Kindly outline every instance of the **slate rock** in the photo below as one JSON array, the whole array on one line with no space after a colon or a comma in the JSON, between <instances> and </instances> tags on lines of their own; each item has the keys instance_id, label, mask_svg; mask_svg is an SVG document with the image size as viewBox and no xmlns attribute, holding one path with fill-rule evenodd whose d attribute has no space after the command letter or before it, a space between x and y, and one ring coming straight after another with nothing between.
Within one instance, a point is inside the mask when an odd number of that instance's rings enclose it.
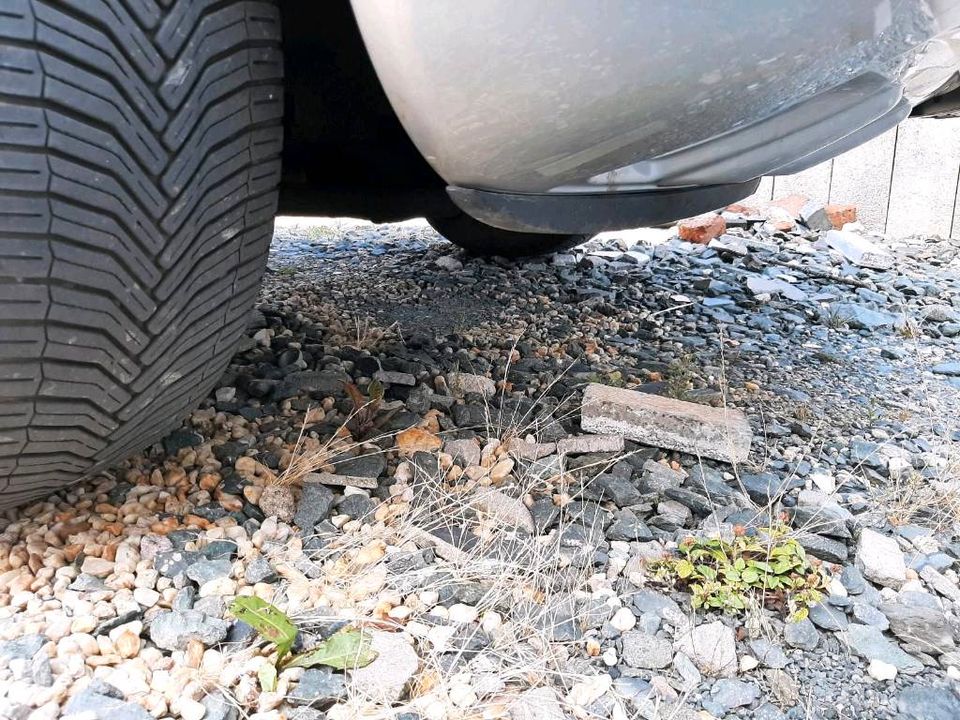
<instances>
[{"instance_id":1,"label":"slate rock","mask_svg":"<svg viewBox=\"0 0 960 720\"><path fill-rule=\"evenodd\" d=\"M371 478L375 479L380 477L386 471L386 459L382 453L371 453L335 462L336 474L358 477Z\"/></svg>"},{"instance_id":2,"label":"slate rock","mask_svg":"<svg viewBox=\"0 0 960 720\"><path fill-rule=\"evenodd\" d=\"M753 654L763 666L776 669L782 669L790 662L780 646L764 637L749 641L749 646Z\"/></svg>"},{"instance_id":3,"label":"slate rock","mask_svg":"<svg viewBox=\"0 0 960 720\"><path fill-rule=\"evenodd\" d=\"M804 650L811 651L815 649L819 643L820 639L820 635L813 623L808 619L804 619L797 622L787 622L784 627L784 639L787 644L792 647Z\"/></svg>"},{"instance_id":4,"label":"slate rock","mask_svg":"<svg viewBox=\"0 0 960 720\"><path fill-rule=\"evenodd\" d=\"M845 614L842 610L821 602L814 605L809 608L809 619L816 625L824 630L839 631L846 629L849 623Z\"/></svg>"},{"instance_id":5,"label":"slate rock","mask_svg":"<svg viewBox=\"0 0 960 720\"><path fill-rule=\"evenodd\" d=\"M842 571L840 578L842 584L849 594L856 595L862 594L866 589L866 582L860 570L855 565L845 565Z\"/></svg>"},{"instance_id":6,"label":"slate rock","mask_svg":"<svg viewBox=\"0 0 960 720\"><path fill-rule=\"evenodd\" d=\"M884 602L877 608L889 621L890 630L903 642L925 653L932 655L939 655L956 649L951 626L946 615L942 610L914 605L909 605L896 602Z\"/></svg>"},{"instance_id":7,"label":"slate rock","mask_svg":"<svg viewBox=\"0 0 960 720\"><path fill-rule=\"evenodd\" d=\"M807 553L826 562L841 564L848 559L849 551L846 543L819 535L802 532L797 534L797 540Z\"/></svg>"},{"instance_id":8,"label":"slate rock","mask_svg":"<svg viewBox=\"0 0 960 720\"><path fill-rule=\"evenodd\" d=\"M298 683L286 696L289 703L296 706L327 706L347 697L347 691L344 674L334 672L330 667L320 667L305 670Z\"/></svg>"},{"instance_id":9,"label":"slate rock","mask_svg":"<svg viewBox=\"0 0 960 720\"><path fill-rule=\"evenodd\" d=\"M229 577L232 569L232 562L228 559L221 558L216 560L198 560L187 567L185 573L188 578L201 586L205 583L218 578Z\"/></svg>"},{"instance_id":10,"label":"slate rock","mask_svg":"<svg viewBox=\"0 0 960 720\"><path fill-rule=\"evenodd\" d=\"M301 494L293 520L294 524L302 530L309 533L313 531L317 524L328 517L335 498L332 490L324 484L317 482L304 482Z\"/></svg>"},{"instance_id":11,"label":"slate rock","mask_svg":"<svg viewBox=\"0 0 960 720\"><path fill-rule=\"evenodd\" d=\"M872 626L856 624L851 624L846 631L840 633L840 637L850 648L853 652L869 661L875 659L897 667L898 671L909 674L919 673L923 668L923 663L905 652L895 643L883 635L879 629Z\"/></svg>"},{"instance_id":12,"label":"slate rock","mask_svg":"<svg viewBox=\"0 0 960 720\"><path fill-rule=\"evenodd\" d=\"M740 481L750 498L755 502L761 505L766 505L782 496L791 487L791 481L782 479L773 473L761 473L759 474L745 474L740 476Z\"/></svg>"},{"instance_id":13,"label":"slate rock","mask_svg":"<svg viewBox=\"0 0 960 720\"><path fill-rule=\"evenodd\" d=\"M938 687L926 687L918 684L905 688L897 698L896 704L901 720L955 720L960 717L960 698L948 688Z\"/></svg>"},{"instance_id":14,"label":"slate rock","mask_svg":"<svg viewBox=\"0 0 960 720\"><path fill-rule=\"evenodd\" d=\"M166 650L185 650L190 639L197 639L208 647L224 640L229 629L229 622L217 618L209 617L195 610L161 612L151 620L149 632L151 640L159 647Z\"/></svg>"},{"instance_id":15,"label":"slate rock","mask_svg":"<svg viewBox=\"0 0 960 720\"><path fill-rule=\"evenodd\" d=\"M886 616L879 610L871 605L864 602L853 602L853 608L852 615L855 620L862 624L875 626L882 631L889 629L889 622Z\"/></svg>"},{"instance_id":16,"label":"slate rock","mask_svg":"<svg viewBox=\"0 0 960 720\"><path fill-rule=\"evenodd\" d=\"M717 717L723 717L729 710L749 705L760 697L760 690L755 684L733 679L724 678L716 681L710 689L710 699L704 703L704 707Z\"/></svg>"},{"instance_id":17,"label":"slate rock","mask_svg":"<svg viewBox=\"0 0 960 720\"><path fill-rule=\"evenodd\" d=\"M629 480L610 473L605 473L598 476L584 486L582 493L583 497L601 501L611 501L619 508L633 505L640 501L641 493Z\"/></svg>"},{"instance_id":18,"label":"slate rock","mask_svg":"<svg viewBox=\"0 0 960 720\"><path fill-rule=\"evenodd\" d=\"M648 541L653 539L653 535L647 526L638 518L634 512L628 509L618 510L613 515L613 521L606 529L606 538L614 541Z\"/></svg>"},{"instance_id":19,"label":"slate rock","mask_svg":"<svg viewBox=\"0 0 960 720\"><path fill-rule=\"evenodd\" d=\"M80 716L88 720L153 720L153 716L137 703L129 702L106 695L102 695L86 689L71 697L64 707L64 714L70 716Z\"/></svg>"}]
</instances>

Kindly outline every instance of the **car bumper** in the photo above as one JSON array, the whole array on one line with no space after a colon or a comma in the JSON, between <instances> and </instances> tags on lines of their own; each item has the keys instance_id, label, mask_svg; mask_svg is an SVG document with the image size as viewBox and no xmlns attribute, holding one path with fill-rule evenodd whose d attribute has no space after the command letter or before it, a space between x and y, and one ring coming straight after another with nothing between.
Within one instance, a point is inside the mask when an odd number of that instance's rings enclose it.
<instances>
[{"instance_id":1,"label":"car bumper","mask_svg":"<svg viewBox=\"0 0 960 720\"><path fill-rule=\"evenodd\" d=\"M590 196L609 193L643 194L677 188L741 185L761 175L799 171L869 139L901 121L914 105L948 80L959 65L954 38L960 25L960 3L950 1L811 0L805 3L771 3L766 0L676 0L665 2L550 0L475 0L455 6L411 0L353 0L355 13L379 77L409 135L440 175L455 188L520 196ZM487 216L480 219L514 230L512 220ZM454 200L473 215L477 204L465 205L455 191Z\"/></svg>"}]
</instances>

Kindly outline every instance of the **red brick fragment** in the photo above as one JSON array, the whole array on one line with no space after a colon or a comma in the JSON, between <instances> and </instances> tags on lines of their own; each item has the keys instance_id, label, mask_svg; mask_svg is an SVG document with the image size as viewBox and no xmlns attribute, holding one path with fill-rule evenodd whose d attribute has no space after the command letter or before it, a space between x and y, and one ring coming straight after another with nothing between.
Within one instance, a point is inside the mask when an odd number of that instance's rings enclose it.
<instances>
[{"instance_id":1,"label":"red brick fragment","mask_svg":"<svg viewBox=\"0 0 960 720\"><path fill-rule=\"evenodd\" d=\"M837 230L841 230L845 224L856 222L858 215L856 206L852 204L827 204L824 208L826 214L833 228Z\"/></svg>"},{"instance_id":2,"label":"red brick fragment","mask_svg":"<svg viewBox=\"0 0 960 720\"><path fill-rule=\"evenodd\" d=\"M800 218L800 211L809 201L808 197L798 194L791 194L777 199L770 202L770 206L781 208L789 213L792 217L796 219Z\"/></svg>"},{"instance_id":3,"label":"red brick fragment","mask_svg":"<svg viewBox=\"0 0 960 720\"><path fill-rule=\"evenodd\" d=\"M714 213L709 213L681 221L678 225L678 234L681 239L696 244L705 244L724 233L726 229L726 223L722 217Z\"/></svg>"}]
</instances>

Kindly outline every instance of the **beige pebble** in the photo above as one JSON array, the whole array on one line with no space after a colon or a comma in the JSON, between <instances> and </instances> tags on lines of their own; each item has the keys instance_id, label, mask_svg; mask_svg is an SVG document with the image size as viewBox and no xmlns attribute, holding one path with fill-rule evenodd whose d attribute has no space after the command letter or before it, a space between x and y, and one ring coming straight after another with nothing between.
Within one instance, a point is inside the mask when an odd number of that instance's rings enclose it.
<instances>
[{"instance_id":1,"label":"beige pebble","mask_svg":"<svg viewBox=\"0 0 960 720\"><path fill-rule=\"evenodd\" d=\"M114 562L97 557L88 556L84 560L81 567L82 572L101 578L108 577L114 570Z\"/></svg>"},{"instance_id":2,"label":"beige pebble","mask_svg":"<svg viewBox=\"0 0 960 720\"><path fill-rule=\"evenodd\" d=\"M143 587L136 587L133 592L133 597L139 605L147 608L152 607L158 603L161 596L159 592L151 588Z\"/></svg>"},{"instance_id":3,"label":"beige pebble","mask_svg":"<svg viewBox=\"0 0 960 720\"><path fill-rule=\"evenodd\" d=\"M178 705L180 715L183 720L202 720L206 712L205 706L201 703L188 698L180 698Z\"/></svg>"},{"instance_id":4,"label":"beige pebble","mask_svg":"<svg viewBox=\"0 0 960 720\"><path fill-rule=\"evenodd\" d=\"M114 645L118 654L123 658L133 658L139 653L141 645L141 638L136 634L129 630L125 630L114 640Z\"/></svg>"}]
</instances>

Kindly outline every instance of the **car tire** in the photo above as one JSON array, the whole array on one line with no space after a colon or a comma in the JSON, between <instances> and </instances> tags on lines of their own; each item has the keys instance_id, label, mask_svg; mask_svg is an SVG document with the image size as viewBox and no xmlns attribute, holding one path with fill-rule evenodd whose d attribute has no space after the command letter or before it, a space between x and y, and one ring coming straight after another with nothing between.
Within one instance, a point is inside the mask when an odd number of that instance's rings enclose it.
<instances>
[{"instance_id":1,"label":"car tire","mask_svg":"<svg viewBox=\"0 0 960 720\"><path fill-rule=\"evenodd\" d=\"M165 435L211 390L229 360L254 303L270 240L276 207L282 132L282 68L279 12L275 3L213 0L0 0L0 401L0 506L10 507L97 472Z\"/></svg>"},{"instance_id":2,"label":"car tire","mask_svg":"<svg viewBox=\"0 0 960 720\"><path fill-rule=\"evenodd\" d=\"M464 212L451 215L428 217L427 221L438 233L470 254L480 256L499 256L512 258L536 256L554 253L569 249L588 240L592 236L577 234L549 234L516 232L493 227L477 220Z\"/></svg>"}]
</instances>

